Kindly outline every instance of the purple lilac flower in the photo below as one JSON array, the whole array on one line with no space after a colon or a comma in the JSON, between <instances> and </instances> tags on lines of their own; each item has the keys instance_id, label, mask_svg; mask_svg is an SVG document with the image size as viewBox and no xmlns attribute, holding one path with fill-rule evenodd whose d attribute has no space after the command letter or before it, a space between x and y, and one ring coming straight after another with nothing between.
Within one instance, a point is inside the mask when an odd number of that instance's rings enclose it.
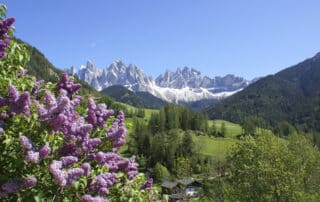
<instances>
[{"instance_id":1,"label":"purple lilac flower","mask_svg":"<svg viewBox=\"0 0 320 202\"><path fill-rule=\"evenodd\" d=\"M82 202L109 202L109 200L101 197L99 196L94 197L90 195L85 195L83 196L82 197Z\"/></svg>"},{"instance_id":2,"label":"purple lilac flower","mask_svg":"<svg viewBox=\"0 0 320 202\"><path fill-rule=\"evenodd\" d=\"M70 186L74 184L83 174L84 176L84 170L81 168L71 168L73 169L69 169L67 172L67 181L66 185Z\"/></svg>"},{"instance_id":3,"label":"purple lilac flower","mask_svg":"<svg viewBox=\"0 0 320 202\"><path fill-rule=\"evenodd\" d=\"M78 95L76 97L75 95L73 99L72 99L70 104L73 106L74 106L74 108L78 105L79 105L82 99L82 97Z\"/></svg>"},{"instance_id":4,"label":"purple lilac flower","mask_svg":"<svg viewBox=\"0 0 320 202\"><path fill-rule=\"evenodd\" d=\"M149 178L145 184L140 187L140 189L147 189L152 187L153 183L153 179L151 178Z\"/></svg>"},{"instance_id":5,"label":"purple lilac flower","mask_svg":"<svg viewBox=\"0 0 320 202\"><path fill-rule=\"evenodd\" d=\"M79 90L81 88L81 84L77 83L75 83L71 80L70 79L69 81L68 74L64 72L59 82L57 83L56 88L57 91L60 91L60 89L67 91L67 95L70 99L72 96L72 94Z\"/></svg>"},{"instance_id":6,"label":"purple lilac flower","mask_svg":"<svg viewBox=\"0 0 320 202\"><path fill-rule=\"evenodd\" d=\"M43 100L43 104L44 103L47 110L52 110L52 109L57 107L57 102L53 94L49 91L45 91L45 96Z\"/></svg>"},{"instance_id":7,"label":"purple lilac flower","mask_svg":"<svg viewBox=\"0 0 320 202\"><path fill-rule=\"evenodd\" d=\"M0 189L0 198L8 197L6 196L8 195L5 191L1 191Z\"/></svg>"},{"instance_id":8,"label":"purple lilac flower","mask_svg":"<svg viewBox=\"0 0 320 202\"><path fill-rule=\"evenodd\" d=\"M25 161L31 163L39 163L39 152L34 151L30 150L28 152L27 150L25 157Z\"/></svg>"},{"instance_id":9,"label":"purple lilac flower","mask_svg":"<svg viewBox=\"0 0 320 202\"><path fill-rule=\"evenodd\" d=\"M25 75L28 71L27 69L23 69L18 73L17 77L19 78Z\"/></svg>"},{"instance_id":10,"label":"purple lilac flower","mask_svg":"<svg viewBox=\"0 0 320 202\"><path fill-rule=\"evenodd\" d=\"M101 165L107 166L111 171L116 171L120 168L118 168L118 164L122 161L124 161L124 158L120 156L116 153L112 152L105 153L100 151L101 152L96 153L95 158L96 162Z\"/></svg>"},{"instance_id":11,"label":"purple lilac flower","mask_svg":"<svg viewBox=\"0 0 320 202\"><path fill-rule=\"evenodd\" d=\"M61 187L62 187L66 186L67 182L67 176L66 172L59 170L53 170L55 171L51 173L54 177L55 182Z\"/></svg>"},{"instance_id":12,"label":"purple lilac flower","mask_svg":"<svg viewBox=\"0 0 320 202\"><path fill-rule=\"evenodd\" d=\"M5 197L9 194L17 193L18 191L22 189L26 189L34 186L37 184L37 180L35 177L31 176L29 177L16 179L12 181L4 183L1 187L0 192L0 198Z\"/></svg>"},{"instance_id":13,"label":"purple lilac flower","mask_svg":"<svg viewBox=\"0 0 320 202\"><path fill-rule=\"evenodd\" d=\"M39 149L39 151L40 156L42 159L46 159L50 153L51 152L51 148L47 145L45 145L43 146Z\"/></svg>"},{"instance_id":14,"label":"purple lilac flower","mask_svg":"<svg viewBox=\"0 0 320 202\"><path fill-rule=\"evenodd\" d=\"M65 157L61 157L60 159L62 163L62 167L67 167L77 162L78 162L78 158L74 156L63 156Z\"/></svg>"},{"instance_id":15,"label":"purple lilac flower","mask_svg":"<svg viewBox=\"0 0 320 202\"><path fill-rule=\"evenodd\" d=\"M83 150L83 151L88 152L92 151L95 148L101 143L101 139L99 138L92 138L86 141L83 141L81 145Z\"/></svg>"},{"instance_id":16,"label":"purple lilac flower","mask_svg":"<svg viewBox=\"0 0 320 202\"><path fill-rule=\"evenodd\" d=\"M6 50L9 45L10 41L10 38L8 33L11 27L15 20L14 18L9 18L5 20L0 22L0 58L3 58L5 55Z\"/></svg>"},{"instance_id":17,"label":"purple lilac flower","mask_svg":"<svg viewBox=\"0 0 320 202\"><path fill-rule=\"evenodd\" d=\"M60 161L53 160L51 164L50 165L49 172L50 170L50 172L53 176L55 181L58 185L62 187L66 185L67 183L67 175L64 171L60 170L62 169L62 162Z\"/></svg>"},{"instance_id":18,"label":"purple lilac flower","mask_svg":"<svg viewBox=\"0 0 320 202\"><path fill-rule=\"evenodd\" d=\"M7 99L0 97L0 107L2 107L8 105L9 103Z\"/></svg>"},{"instance_id":19,"label":"purple lilac flower","mask_svg":"<svg viewBox=\"0 0 320 202\"><path fill-rule=\"evenodd\" d=\"M74 109L79 102L77 101L73 102L67 97L67 93L64 89L60 89L59 95L57 99L55 99L53 95L49 92L48 91L45 93L45 97L42 102L43 102L44 106L43 106L38 103L37 106L38 113L40 117L40 119L46 121L48 125L52 127L52 132L61 132L67 135L70 133L70 128L73 122L75 122L78 117L77 111L76 113ZM78 99L80 98L75 98Z\"/></svg>"},{"instance_id":20,"label":"purple lilac flower","mask_svg":"<svg viewBox=\"0 0 320 202\"><path fill-rule=\"evenodd\" d=\"M44 82L44 80L38 80L40 81L37 81L36 80L35 85L32 89L31 94L35 96L38 96L40 87Z\"/></svg>"},{"instance_id":21,"label":"purple lilac flower","mask_svg":"<svg viewBox=\"0 0 320 202\"><path fill-rule=\"evenodd\" d=\"M13 103L16 102L20 95L20 94L16 88L15 86L11 85L9 85L9 90L8 92L9 96L8 94L9 99L9 103Z\"/></svg>"},{"instance_id":22,"label":"purple lilac flower","mask_svg":"<svg viewBox=\"0 0 320 202\"><path fill-rule=\"evenodd\" d=\"M108 195L109 194L109 190L108 189L103 187L104 188L100 188L99 190L99 194L104 195Z\"/></svg>"},{"instance_id":23,"label":"purple lilac flower","mask_svg":"<svg viewBox=\"0 0 320 202\"><path fill-rule=\"evenodd\" d=\"M93 126L90 124L86 124L84 119L82 118L80 118L80 119L70 124L70 132L69 136L71 134L75 135L79 135L83 137L88 137L88 133L92 130Z\"/></svg>"},{"instance_id":24,"label":"purple lilac flower","mask_svg":"<svg viewBox=\"0 0 320 202\"><path fill-rule=\"evenodd\" d=\"M92 98L89 98L88 101L88 114L87 118L88 122L94 126L94 127L98 127L105 128L105 121L114 113L113 110L108 110L105 104L98 104L97 106Z\"/></svg>"},{"instance_id":25,"label":"purple lilac flower","mask_svg":"<svg viewBox=\"0 0 320 202\"><path fill-rule=\"evenodd\" d=\"M110 127L107 133L107 138L111 139L112 141L112 145L114 148L117 153L122 145L123 146L126 143L125 138L128 132L127 131L124 124L124 113L121 111L120 111L112 126L113 127Z\"/></svg>"},{"instance_id":26,"label":"purple lilac flower","mask_svg":"<svg viewBox=\"0 0 320 202\"><path fill-rule=\"evenodd\" d=\"M133 158L131 157L130 162L128 166L127 172L128 176L128 179L133 179L138 173L138 165L135 161L134 163L134 160L131 160Z\"/></svg>"},{"instance_id":27,"label":"purple lilac flower","mask_svg":"<svg viewBox=\"0 0 320 202\"><path fill-rule=\"evenodd\" d=\"M76 145L73 141L73 143L70 143L66 144L59 149L59 154L63 156L66 155L73 155L75 153L76 149Z\"/></svg>"},{"instance_id":28,"label":"purple lilac flower","mask_svg":"<svg viewBox=\"0 0 320 202\"><path fill-rule=\"evenodd\" d=\"M108 187L110 187L116 183L118 182L117 176L116 173L112 173L108 172L99 175L95 177L94 181L90 184L90 189L94 192L101 194L107 195L109 192Z\"/></svg>"},{"instance_id":29,"label":"purple lilac flower","mask_svg":"<svg viewBox=\"0 0 320 202\"><path fill-rule=\"evenodd\" d=\"M90 176L91 166L89 163L83 163L81 167L84 171L84 173L87 177Z\"/></svg>"},{"instance_id":30,"label":"purple lilac flower","mask_svg":"<svg viewBox=\"0 0 320 202\"><path fill-rule=\"evenodd\" d=\"M24 115L28 116L30 115L30 111L29 108L31 105L30 95L29 92L25 92L20 95L20 94L15 87L16 86L10 85L9 86L9 109L11 114L13 115L21 113L24 113Z\"/></svg>"},{"instance_id":31,"label":"purple lilac flower","mask_svg":"<svg viewBox=\"0 0 320 202\"><path fill-rule=\"evenodd\" d=\"M20 139L20 144L22 148L26 151L27 150L31 150L33 148L31 140L27 137L25 136L21 136Z\"/></svg>"},{"instance_id":32,"label":"purple lilac flower","mask_svg":"<svg viewBox=\"0 0 320 202\"><path fill-rule=\"evenodd\" d=\"M135 161L135 156L133 156L129 159L124 158L118 155L117 153L111 152L106 153L102 152L99 152L95 154L94 158L95 160L98 164L103 165L109 168L109 171L113 172L122 171L127 173L128 179L133 179L138 173L138 165Z\"/></svg>"},{"instance_id":33,"label":"purple lilac flower","mask_svg":"<svg viewBox=\"0 0 320 202\"><path fill-rule=\"evenodd\" d=\"M79 178L80 177L85 174L85 173L84 169L80 168L72 168L66 171L62 170L62 168L70 162L66 163L66 162L53 160L50 166L49 170L50 172L53 176L55 181L58 185L62 187L66 186L70 186L76 182ZM70 160L71 158L65 158L64 161L66 161L66 159Z\"/></svg>"},{"instance_id":34,"label":"purple lilac flower","mask_svg":"<svg viewBox=\"0 0 320 202\"><path fill-rule=\"evenodd\" d=\"M24 178L22 182L22 188L29 188L35 186L37 183L37 179L35 177L31 176L30 177Z\"/></svg>"},{"instance_id":35,"label":"purple lilac flower","mask_svg":"<svg viewBox=\"0 0 320 202\"><path fill-rule=\"evenodd\" d=\"M9 106L10 111L16 114L18 114L22 113L26 116L29 116L30 114L30 109L29 109L31 105L30 95L29 92L25 92L21 94L16 103L10 103Z\"/></svg>"},{"instance_id":36,"label":"purple lilac flower","mask_svg":"<svg viewBox=\"0 0 320 202\"><path fill-rule=\"evenodd\" d=\"M5 183L1 186L2 190L8 194L15 193L19 191L21 187L20 185L21 184L15 181L11 181L13 182L9 182Z\"/></svg>"}]
</instances>

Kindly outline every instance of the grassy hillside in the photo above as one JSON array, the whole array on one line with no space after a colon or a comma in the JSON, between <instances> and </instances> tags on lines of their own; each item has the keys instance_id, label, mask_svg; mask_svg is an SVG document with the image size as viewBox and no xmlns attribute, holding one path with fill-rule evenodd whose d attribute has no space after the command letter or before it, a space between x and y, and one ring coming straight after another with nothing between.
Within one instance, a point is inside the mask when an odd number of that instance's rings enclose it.
<instances>
[{"instance_id":1,"label":"grassy hillside","mask_svg":"<svg viewBox=\"0 0 320 202\"><path fill-rule=\"evenodd\" d=\"M221 127L222 123L224 123L226 128L226 137L229 138L233 138L238 135L242 133L242 129L240 125L238 124L233 123L228 121L222 120L209 120L209 127L210 127L214 124L216 128L220 133L221 131Z\"/></svg>"},{"instance_id":2,"label":"grassy hillside","mask_svg":"<svg viewBox=\"0 0 320 202\"><path fill-rule=\"evenodd\" d=\"M240 125L228 121L220 120L209 120L209 127L214 123L219 131L220 130L221 124L225 122L226 130L226 138L209 137L204 134L200 135L196 132L192 132L193 137L196 143L200 149L200 153L207 156L213 157L222 161L235 143L241 141L235 137L240 134L242 130ZM130 134L127 137L127 142L130 141L130 135L134 127L133 124L133 118L126 118L126 126ZM147 122L150 118L151 113L158 113L160 110L154 110L146 109L146 115L144 119ZM128 148L126 147L121 150L124 151ZM133 109L135 107L130 107Z\"/></svg>"},{"instance_id":3,"label":"grassy hillside","mask_svg":"<svg viewBox=\"0 0 320 202\"><path fill-rule=\"evenodd\" d=\"M196 136L196 141L199 146L200 146L201 150L200 150L202 154L209 156L214 157L220 160L224 159L227 154L235 143L239 141L239 140L232 138L213 138L206 136Z\"/></svg>"}]
</instances>

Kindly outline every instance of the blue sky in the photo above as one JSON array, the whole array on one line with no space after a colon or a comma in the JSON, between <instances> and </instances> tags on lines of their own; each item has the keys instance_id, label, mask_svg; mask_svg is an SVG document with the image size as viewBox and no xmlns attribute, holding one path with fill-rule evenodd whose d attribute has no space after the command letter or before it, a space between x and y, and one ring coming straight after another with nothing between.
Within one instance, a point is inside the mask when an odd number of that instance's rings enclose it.
<instances>
[{"instance_id":1,"label":"blue sky","mask_svg":"<svg viewBox=\"0 0 320 202\"><path fill-rule=\"evenodd\" d=\"M232 1L224 0L122 0L27 0L23 1L13 0L2 1L8 6L8 16L16 17L16 36L28 42L42 51L53 64L61 69L74 65L78 67L90 59L99 67L104 67L110 64L113 60L120 59L127 64L132 63L138 65L148 74L154 77L168 69L174 70L178 67L189 66L200 70L204 75L213 76L224 75L230 73L249 78L271 74L314 55L320 50L320 28L319 24L320 16L320 1L268 0L269 1L251 0Z\"/></svg>"}]
</instances>

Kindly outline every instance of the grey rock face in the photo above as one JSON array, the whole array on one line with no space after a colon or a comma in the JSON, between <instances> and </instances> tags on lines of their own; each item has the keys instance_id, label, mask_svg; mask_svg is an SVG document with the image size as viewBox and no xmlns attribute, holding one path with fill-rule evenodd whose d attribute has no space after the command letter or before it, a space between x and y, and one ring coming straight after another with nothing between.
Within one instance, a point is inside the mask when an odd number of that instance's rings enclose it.
<instances>
[{"instance_id":1,"label":"grey rock face","mask_svg":"<svg viewBox=\"0 0 320 202\"><path fill-rule=\"evenodd\" d=\"M81 66L78 71L73 67L66 71L70 74L76 76L80 79L85 81L97 90L101 90L113 85L122 85L133 91L146 91L165 100L178 103L179 102L186 102L198 100L215 98L219 99L230 95L234 92L237 92L247 86L252 82L239 77L229 74L223 77L217 77L211 78L207 76L202 76L200 71L189 67L178 68L175 72L168 70L156 78L155 80L145 74L138 66L131 64L127 66L120 60L116 60L109 66L101 70L97 68L91 61L87 62L86 66Z\"/></svg>"}]
</instances>

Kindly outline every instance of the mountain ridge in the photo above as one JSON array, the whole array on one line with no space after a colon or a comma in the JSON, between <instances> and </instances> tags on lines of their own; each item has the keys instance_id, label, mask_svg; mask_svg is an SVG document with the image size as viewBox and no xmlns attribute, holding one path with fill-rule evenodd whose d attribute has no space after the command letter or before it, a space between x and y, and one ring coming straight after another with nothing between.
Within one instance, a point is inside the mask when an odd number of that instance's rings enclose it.
<instances>
[{"instance_id":1,"label":"mountain ridge","mask_svg":"<svg viewBox=\"0 0 320 202\"><path fill-rule=\"evenodd\" d=\"M168 70L154 79L150 76L146 75L142 69L133 64L125 65L121 60L116 60L104 69L99 69L89 60L85 66L83 65L77 70L74 66L68 69L67 68L68 73L78 77L80 79L85 81L97 90L101 90L114 85L122 85L134 92L148 92L157 97L168 102L179 103L185 103L203 100L221 100L241 90L246 87L252 82L241 77L237 77L233 75L229 74L223 77L218 77L218 76L211 78L208 76L202 76L201 72L195 69L186 66L183 68L179 68L174 72Z\"/></svg>"},{"instance_id":2,"label":"mountain ridge","mask_svg":"<svg viewBox=\"0 0 320 202\"><path fill-rule=\"evenodd\" d=\"M104 89L100 92L112 97L113 98L117 101L141 108L154 109L159 109L164 106L166 102L158 98L147 92L135 92L131 91L125 87L120 85L114 85Z\"/></svg>"},{"instance_id":3,"label":"mountain ridge","mask_svg":"<svg viewBox=\"0 0 320 202\"><path fill-rule=\"evenodd\" d=\"M235 122L241 122L244 117L251 116L258 116L264 118L269 124L274 125L281 121L286 121L294 125L298 128L305 131L314 130L320 131L319 123L320 121L320 55L318 52L314 57L309 58L297 64L286 68L273 75L269 75L252 84L242 91L232 96L213 106L209 107L205 110L210 117L216 119L224 119Z\"/></svg>"}]
</instances>

